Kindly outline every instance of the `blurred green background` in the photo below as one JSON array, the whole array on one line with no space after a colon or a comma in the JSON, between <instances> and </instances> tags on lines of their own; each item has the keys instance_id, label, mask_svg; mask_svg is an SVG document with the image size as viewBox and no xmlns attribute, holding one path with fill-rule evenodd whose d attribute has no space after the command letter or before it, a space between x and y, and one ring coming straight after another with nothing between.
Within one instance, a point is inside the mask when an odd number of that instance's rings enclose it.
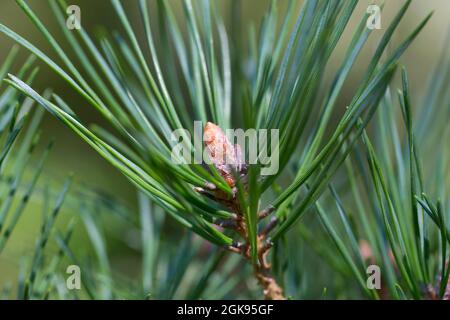
<instances>
[{"instance_id":1,"label":"blurred green background","mask_svg":"<svg viewBox=\"0 0 450 320\"><path fill-rule=\"evenodd\" d=\"M45 170L44 181L54 189L60 187L65 177L71 172L75 173L76 188L82 190L83 185L89 185L113 196L116 201L132 209L136 207L136 193L133 187L95 152L50 115L46 114L42 129L42 149L51 138L56 138L56 142ZM445 39L450 28L450 2L441 0L414 1L393 38L394 43L404 38L428 12L434 11L434 16L417 39L402 57L401 62L408 68L413 98L418 102L426 89L428 76L435 66L440 53L446 42ZM40 203L35 201L30 204L26 213L22 218L6 250L0 259L0 286L16 278L21 257L34 249L34 237L38 230ZM0 21L23 36L50 56L55 57L47 43L13 0L1 0L0 5ZM70 90L49 68L43 65L34 86L41 90L51 88L74 106L80 117L90 123L103 122L95 111ZM112 30L121 29L108 0L86 1L69 1L81 7L81 26L93 34L99 30L99 26ZM381 32L374 31L369 40L346 84L344 93L340 98L340 105L345 106L369 61L371 51L375 48ZM245 23L241 26L243 35L248 33L252 25L257 26L268 6L269 1L261 0L241 0L242 14ZM333 75L341 60L347 43L352 35L352 29L370 4L381 1L360 1L352 20L331 60L328 74ZM137 257L117 244L113 237L108 245L109 253L117 266L130 274L137 271L134 262ZM63 38L46 0L30 0L29 3L42 20L58 39ZM382 29L386 27L403 3L401 0L386 1L381 20ZM0 35L0 62L4 59L14 43L4 35ZM232 0L218 0L225 22L229 26ZM129 0L123 2L131 21L137 21L137 5L135 1ZM122 230L119 223L112 221L109 228L118 232L110 232L116 237L127 236L126 230ZM69 203L64 209L62 223L77 212L71 208ZM80 231L74 240L82 251L84 234ZM21 48L21 59L17 60L16 68L29 53ZM172 6L180 16L181 4L174 0ZM62 41L62 46L71 57L67 43ZM149 0L150 6L155 12L155 1ZM281 9L288 3L284 0L279 0ZM136 33L142 37L137 24Z\"/></svg>"}]
</instances>

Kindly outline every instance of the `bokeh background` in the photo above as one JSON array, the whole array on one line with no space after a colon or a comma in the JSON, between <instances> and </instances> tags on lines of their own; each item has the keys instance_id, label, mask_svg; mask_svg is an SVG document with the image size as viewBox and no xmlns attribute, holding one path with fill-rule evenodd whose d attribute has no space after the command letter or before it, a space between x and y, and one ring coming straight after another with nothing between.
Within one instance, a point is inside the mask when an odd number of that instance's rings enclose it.
<instances>
[{"instance_id":1,"label":"bokeh background","mask_svg":"<svg viewBox=\"0 0 450 320\"><path fill-rule=\"evenodd\" d=\"M45 170L44 179L51 188L57 189L69 173L74 173L78 190L85 185L90 185L113 197L118 202L132 210L136 208L136 192L127 180L70 131L46 113L42 129L42 148L50 138L55 138L56 142ZM450 28L450 1L436 0L419 1L415 0L411 6L393 38L393 46L406 37L411 31L430 11L435 11L432 19L400 60L408 69L414 101L419 101L426 89L428 76L436 66L440 53L446 44L446 38ZM0 287L6 283L15 281L20 263L21 257L33 250L35 237L41 204L37 200L29 206L4 254L0 258ZM23 36L53 58L54 56L48 44L13 0L1 0L0 5L0 22ZM111 30L121 29L108 0L75 1L69 3L80 6L82 26L93 35L101 27ZM35 84L37 89L51 88L72 104L82 118L91 123L104 123L95 111L70 90L48 67L43 64ZM349 99L368 63L383 30L373 32L347 82L339 103L344 106ZM251 25L258 25L269 5L269 1L263 0L239 0L245 23L241 26L243 35L248 33ZM339 65L354 27L369 5L380 1L360 1L360 2L347 30L332 58L329 67L331 77ZM108 252L118 267L131 275L138 270L134 263L138 258L117 244L117 239L111 238L108 244ZM27 1L46 25L59 40L63 38L47 2L42 0ZM382 29L385 29L404 1L400 0L386 1L381 20ZM9 38L0 33L0 61L3 61L13 44ZM228 27L231 20L231 5L233 0L220 0L218 2ZM139 20L136 1L128 0L123 2L131 21ZM60 224L72 216L79 213L69 205L65 207ZM80 230L73 241L81 248L84 242L84 233ZM120 224L115 225L113 221L109 227L119 232L111 233L119 237L128 235L120 232ZM171 0L175 12L181 17L181 2ZM29 53L21 49L20 59L16 62L16 69ZM155 6L156 1L149 0L150 6L156 14ZM287 5L287 0L278 0L281 8ZM70 56L70 50L65 42L60 42ZM137 35L142 37L142 33L136 28ZM167 238L172 237L172 233L168 232ZM176 231L173 236L176 242ZM302 1L298 1L299 7ZM324 81L330 81L329 77Z\"/></svg>"}]
</instances>

